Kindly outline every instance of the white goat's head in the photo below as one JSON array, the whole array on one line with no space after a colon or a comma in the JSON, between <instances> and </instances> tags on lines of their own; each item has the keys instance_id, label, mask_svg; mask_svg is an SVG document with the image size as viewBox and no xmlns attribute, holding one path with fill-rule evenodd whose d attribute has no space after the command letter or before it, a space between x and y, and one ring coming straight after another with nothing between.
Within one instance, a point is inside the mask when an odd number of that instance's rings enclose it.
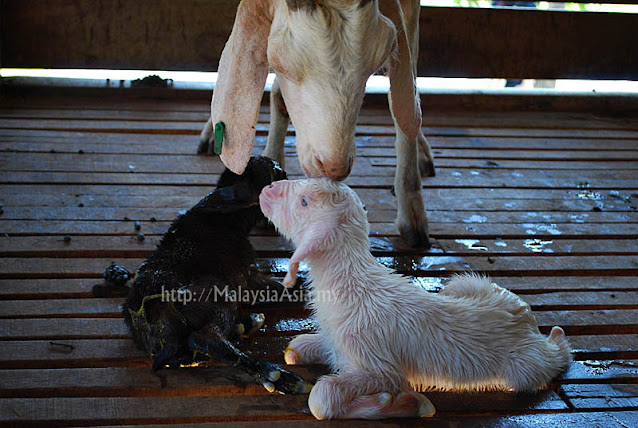
<instances>
[{"instance_id":1,"label":"white goat's head","mask_svg":"<svg viewBox=\"0 0 638 428\"><path fill-rule=\"evenodd\" d=\"M290 181L286 180L275 182L263 189L260 195L260 204L262 211L283 234L295 243L296 249L291 259L288 273L283 284L289 286L293 285L299 263L305 258L321 254L328 249L339 248L369 247L368 234L369 229L366 212L356 193L346 185L326 178Z\"/></svg>"},{"instance_id":2,"label":"white goat's head","mask_svg":"<svg viewBox=\"0 0 638 428\"><path fill-rule=\"evenodd\" d=\"M327 176L336 179L345 178L350 172L355 155L354 132L368 77L387 62L393 98L401 100L393 110L399 126L406 136L415 138L420 124L420 110L415 92L413 69L402 14L398 0L345 0L244 0L239 7L233 31L220 60L219 75L212 102L212 123L225 122L226 130L222 160L236 174L242 171L251 152L260 102L269 64L275 70L288 111L296 131L296 142L301 164L308 177Z\"/></svg>"}]
</instances>

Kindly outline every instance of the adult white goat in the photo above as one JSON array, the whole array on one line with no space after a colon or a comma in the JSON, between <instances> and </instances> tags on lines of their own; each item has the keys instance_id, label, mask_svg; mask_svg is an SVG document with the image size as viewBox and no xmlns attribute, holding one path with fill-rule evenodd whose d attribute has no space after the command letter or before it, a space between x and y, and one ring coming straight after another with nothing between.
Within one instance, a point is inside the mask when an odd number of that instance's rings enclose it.
<instances>
[{"instance_id":1,"label":"adult white goat","mask_svg":"<svg viewBox=\"0 0 638 428\"><path fill-rule=\"evenodd\" d=\"M212 153L214 144L214 125L223 121L225 127L221 160L235 173L242 173L252 150L260 103L269 66L275 70L277 77L271 92L271 123L265 155L284 165L284 138L291 119L295 128L297 150L304 172L310 177L326 176L338 181L349 176L355 157L355 124L363 99L367 78L379 68L385 65L390 81L389 101L395 125L397 165L394 187L398 202L397 225L404 240L414 246L429 246L427 219L421 193L421 175L435 175L430 148L421 130L421 111L415 80L419 33L418 28L420 5L417 0L243 0L239 6L233 30L220 59L219 74L212 101L211 116L202 133L198 153Z\"/></svg>"},{"instance_id":2,"label":"adult white goat","mask_svg":"<svg viewBox=\"0 0 638 428\"><path fill-rule=\"evenodd\" d=\"M548 337L540 333L529 305L510 292L477 275L456 276L438 295L423 290L376 261L370 252L366 214L357 195L344 184L323 179L278 181L263 189L260 196L260 205L263 212L283 234L296 244L284 285L293 286L300 261L305 259L310 267L311 307L318 324L318 333L300 335L291 341L286 350L285 359L288 364L329 364L336 373L319 379L310 393L309 407L318 419L341 418L381 418L431 415L435 410L426 398L412 390L436 388L460 390L511 389L518 391L535 391L568 367L571 358L569 345L561 328L555 326Z\"/></svg>"}]
</instances>

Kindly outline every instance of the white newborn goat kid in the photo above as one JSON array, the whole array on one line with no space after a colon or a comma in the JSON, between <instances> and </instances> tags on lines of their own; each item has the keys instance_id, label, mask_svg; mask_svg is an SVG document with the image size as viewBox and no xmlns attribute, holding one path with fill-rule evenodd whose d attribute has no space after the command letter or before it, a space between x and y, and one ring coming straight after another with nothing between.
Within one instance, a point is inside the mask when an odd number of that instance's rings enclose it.
<instances>
[{"instance_id":1,"label":"white newborn goat kid","mask_svg":"<svg viewBox=\"0 0 638 428\"><path fill-rule=\"evenodd\" d=\"M326 363L337 373L320 378L309 396L309 406L315 418L370 418L432 416L435 408L424 396L414 391L434 388L461 390L506 389L517 391L532 391L544 385L568 367L571 358L569 345L561 327L554 327L548 337L541 335L529 306L512 293L477 275L468 274L454 277L443 291L436 295L417 287L408 279L379 264L370 253L366 213L356 193L344 184L324 179L278 181L263 189L260 196L261 209L280 231L296 244L284 285L293 286L300 261L306 259L309 264L313 297L311 305L319 325L318 333L297 336L287 347L285 357L287 364Z\"/></svg>"}]
</instances>

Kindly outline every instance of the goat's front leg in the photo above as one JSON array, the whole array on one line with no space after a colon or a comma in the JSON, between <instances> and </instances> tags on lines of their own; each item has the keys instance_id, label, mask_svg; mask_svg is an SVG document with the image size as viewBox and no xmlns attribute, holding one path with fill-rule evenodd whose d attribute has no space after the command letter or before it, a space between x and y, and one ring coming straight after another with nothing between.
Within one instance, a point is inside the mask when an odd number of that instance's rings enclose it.
<instances>
[{"instance_id":1,"label":"goat's front leg","mask_svg":"<svg viewBox=\"0 0 638 428\"><path fill-rule=\"evenodd\" d=\"M430 244L428 233L428 223L422 196L422 187L417 155L417 140L409 141L397 125L396 130L397 135L395 143L397 162L394 185L395 194L397 199L397 214L396 223L403 239L411 246L429 248Z\"/></svg>"},{"instance_id":2,"label":"goat's front leg","mask_svg":"<svg viewBox=\"0 0 638 428\"><path fill-rule=\"evenodd\" d=\"M270 95L270 124L267 144L265 149L263 155L268 157L278 162L285 169L285 164L284 143L290 119L280 88L277 78L274 80Z\"/></svg>"},{"instance_id":3,"label":"goat's front leg","mask_svg":"<svg viewBox=\"0 0 638 428\"><path fill-rule=\"evenodd\" d=\"M320 333L314 333L310 334L302 334L295 337L286 347L284 357L286 364L294 365L299 364L328 364L332 358L331 353L325 343L324 336Z\"/></svg>"},{"instance_id":4,"label":"goat's front leg","mask_svg":"<svg viewBox=\"0 0 638 428\"><path fill-rule=\"evenodd\" d=\"M347 373L325 376L319 379L310 394L308 402L312 414L318 419L382 419L394 417L424 417L431 416L435 413L435 409L431 402L422 394L412 391L406 379L401 374L385 375L381 373Z\"/></svg>"}]
</instances>

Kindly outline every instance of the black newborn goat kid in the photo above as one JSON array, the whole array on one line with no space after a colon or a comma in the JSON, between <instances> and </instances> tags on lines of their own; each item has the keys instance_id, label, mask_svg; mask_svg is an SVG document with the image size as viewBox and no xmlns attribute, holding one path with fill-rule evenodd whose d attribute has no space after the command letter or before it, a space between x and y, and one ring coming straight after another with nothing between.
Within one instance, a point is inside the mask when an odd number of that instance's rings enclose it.
<instances>
[{"instance_id":1,"label":"black newborn goat kid","mask_svg":"<svg viewBox=\"0 0 638 428\"><path fill-rule=\"evenodd\" d=\"M307 393L312 386L301 378L275 364L253 359L235 346L241 338L259 329L265 320L262 314L239 315L238 303L219 294L224 289L230 294L240 290L263 290L282 286L255 268L255 252L249 240L249 232L263 216L258 203L260 191L271 182L287 178L278 163L265 157L251 157L244 173L239 176L227 170L223 173L215 189L196 205L175 220L153 254L141 265L135 276L132 288L123 307L123 314L137 345L153 355L153 371L167 366L175 367L213 360L238 367L251 375L269 390L284 393Z\"/></svg>"}]
</instances>

